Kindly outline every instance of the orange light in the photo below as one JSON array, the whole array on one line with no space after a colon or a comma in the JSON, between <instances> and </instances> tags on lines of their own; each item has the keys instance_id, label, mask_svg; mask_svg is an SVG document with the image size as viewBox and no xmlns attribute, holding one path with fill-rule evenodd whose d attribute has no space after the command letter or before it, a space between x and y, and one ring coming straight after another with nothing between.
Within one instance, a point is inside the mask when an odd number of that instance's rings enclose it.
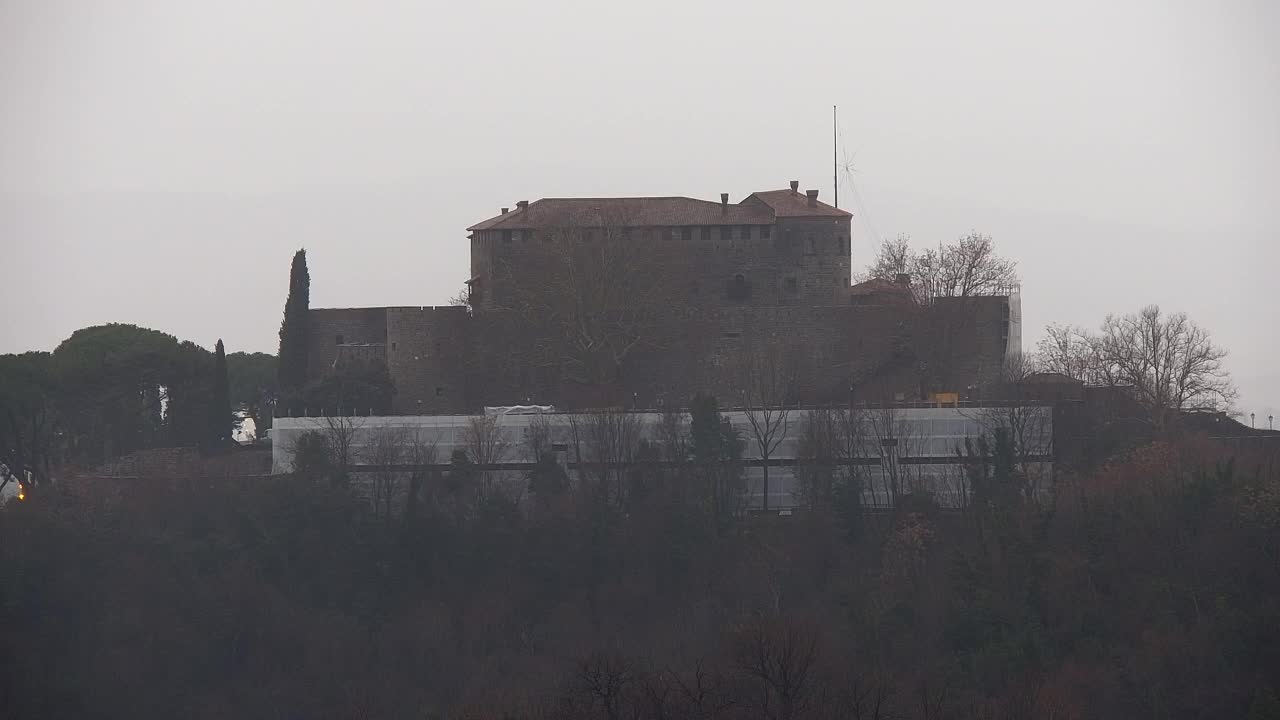
<instances>
[{"instance_id":1,"label":"orange light","mask_svg":"<svg viewBox=\"0 0 1280 720\"><path fill-rule=\"evenodd\" d=\"M20 490L17 496L17 500L21 501L25 500L25 493L21 490Z\"/></svg>"}]
</instances>

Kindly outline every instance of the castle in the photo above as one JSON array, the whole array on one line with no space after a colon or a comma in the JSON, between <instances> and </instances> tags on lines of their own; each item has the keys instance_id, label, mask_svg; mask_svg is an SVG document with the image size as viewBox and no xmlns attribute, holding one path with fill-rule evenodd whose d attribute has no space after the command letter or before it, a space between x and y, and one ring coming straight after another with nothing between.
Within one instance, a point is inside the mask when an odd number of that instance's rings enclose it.
<instances>
[{"instance_id":1,"label":"castle","mask_svg":"<svg viewBox=\"0 0 1280 720\"><path fill-rule=\"evenodd\" d=\"M749 370L767 357L773 374L784 367L786 379L776 397L761 397L754 402L814 404L851 401L855 393L865 400L921 400L940 392L960 396L980 385L1020 343L1018 295L939 299L924 312L904 279L851 284L850 213L820 202L817 190L801 191L794 180L788 189L756 192L736 203L677 197L577 198L524 201L470 227L471 266L467 306L311 309L307 372L316 378L352 362L384 361L396 387L392 410L399 415L465 414L485 405L542 404L564 409L603 407L654 408L683 405L695 391L713 392L726 407L749 402Z\"/></svg>"}]
</instances>

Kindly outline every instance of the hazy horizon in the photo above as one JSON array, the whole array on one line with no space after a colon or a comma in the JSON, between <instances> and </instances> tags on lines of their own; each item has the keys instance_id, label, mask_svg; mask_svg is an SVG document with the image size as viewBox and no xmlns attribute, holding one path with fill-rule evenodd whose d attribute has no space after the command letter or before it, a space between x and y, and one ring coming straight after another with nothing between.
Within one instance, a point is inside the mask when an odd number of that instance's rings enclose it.
<instances>
[{"instance_id":1,"label":"hazy horizon","mask_svg":"<svg viewBox=\"0 0 1280 720\"><path fill-rule=\"evenodd\" d=\"M314 306L444 305L468 276L466 227L524 199L580 195L685 195L712 200L800 183L832 201L831 106L839 104L842 176L839 205L854 212L854 270L866 266L880 240L906 232L920 245L953 240L972 229L992 235L999 253L1018 261L1023 281L1024 345L1030 350L1049 321L1097 327L1107 313L1129 313L1149 303L1189 314L1231 352L1227 363L1241 389L1238 410L1264 418L1280 411L1275 270L1280 261L1280 60L1263 33L1280 25L1280 7L1262 1L1081 3L1037 11L1009 1L962 8L913 2L888 6L652 3L621 8L476 4L439 10L403 5L325 10L305 4L119 2L97 5L6 0L0 7L0 235L9 271L0 283L0 353L51 348L79 327L108 322L139 323L209 347L221 336L230 350L274 352L292 254L307 246Z\"/></svg>"}]
</instances>

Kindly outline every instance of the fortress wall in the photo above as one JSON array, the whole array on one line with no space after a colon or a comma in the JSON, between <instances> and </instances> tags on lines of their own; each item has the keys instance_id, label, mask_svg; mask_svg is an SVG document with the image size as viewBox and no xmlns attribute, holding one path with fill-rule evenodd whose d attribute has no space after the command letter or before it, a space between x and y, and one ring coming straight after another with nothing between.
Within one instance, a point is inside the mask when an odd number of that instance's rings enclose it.
<instances>
[{"instance_id":1,"label":"fortress wall","mask_svg":"<svg viewBox=\"0 0 1280 720\"><path fill-rule=\"evenodd\" d=\"M468 354L470 346L471 317L465 307L392 307L386 309L386 328L388 366L397 389L392 403L395 412L403 414L438 414L464 411L468 408L467 381Z\"/></svg>"},{"instance_id":2,"label":"fortress wall","mask_svg":"<svg viewBox=\"0 0 1280 720\"><path fill-rule=\"evenodd\" d=\"M814 306L847 304L849 283L851 275L850 218L809 217L780 219L776 229L780 245L785 247L785 255L791 266L788 271L797 277L799 286L796 304Z\"/></svg>"},{"instance_id":3,"label":"fortress wall","mask_svg":"<svg viewBox=\"0 0 1280 720\"><path fill-rule=\"evenodd\" d=\"M851 380L857 385L859 396L893 399L900 392L905 400L919 397L920 387L905 349L909 347L910 307L830 305L817 307L743 307L711 308L675 307L650 341L635 348L623 362L621 383L611 388L586 387L566 380L558 368L548 365L543 340L522 329L519 319L507 313L483 313L474 318L474 361L477 367L476 404L542 403L564 408L616 405L650 408L686 403L695 391L710 391L728 405L740 404L746 376L743 359L752 352L774 352L796 370L796 399L806 404L847 400Z\"/></svg>"},{"instance_id":4,"label":"fortress wall","mask_svg":"<svg viewBox=\"0 0 1280 720\"><path fill-rule=\"evenodd\" d=\"M793 399L804 404L844 402L853 384L857 398L878 400L920 400L925 392L941 388L962 393L998 372L1008 344L1007 302L1002 298L977 298L944 303L928 321L921 321L918 311L906 305L738 306L699 307L674 303L666 320L624 360L619 382L589 387L565 377L554 340L540 336L523 318L497 310L470 315L464 307L416 307L313 310L310 357L313 375L329 371L337 354L337 336L347 343L384 343L388 366L397 387L394 412L406 414L466 412L483 405L548 404L563 408L614 406L651 408L684 403L697 391L713 392L726 406L740 405L748 382L744 359L753 353L774 352L796 378ZM942 368L936 372L920 373L924 366Z\"/></svg>"},{"instance_id":5,"label":"fortress wall","mask_svg":"<svg viewBox=\"0 0 1280 720\"><path fill-rule=\"evenodd\" d=\"M308 349L308 377L313 379L324 375L331 371L338 352L338 345L346 343L386 343L386 319L385 308L374 307L370 308L316 308L309 310Z\"/></svg>"},{"instance_id":6,"label":"fortress wall","mask_svg":"<svg viewBox=\"0 0 1280 720\"><path fill-rule=\"evenodd\" d=\"M850 277L849 218L783 218L773 225L690 226L688 240L683 237L684 227L631 228L628 242L643 243L646 260L663 269L661 281L675 290L670 302L701 307L846 305ZM540 282L540 270L558 250L547 234L530 237L526 231L514 230L507 236L501 231L473 232L471 273L484 289L480 309L499 307L510 300L509 284ZM733 285L741 274L750 296L737 298Z\"/></svg>"}]
</instances>

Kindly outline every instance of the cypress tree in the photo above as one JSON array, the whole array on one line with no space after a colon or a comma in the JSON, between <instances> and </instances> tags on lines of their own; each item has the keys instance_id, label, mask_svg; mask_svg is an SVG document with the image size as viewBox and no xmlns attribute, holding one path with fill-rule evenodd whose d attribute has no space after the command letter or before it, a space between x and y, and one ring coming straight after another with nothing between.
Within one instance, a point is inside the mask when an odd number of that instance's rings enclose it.
<instances>
[{"instance_id":1,"label":"cypress tree","mask_svg":"<svg viewBox=\"0 0 1280 720\"><path fill-rule=\"evenodd\" d=\"M213 395L210 407L210 425L209 436L215 445L223 445L231 440L234 422L231 412L228 374L223 340L219 339L215 348L213 388Z\"/></svg>"},{"instance_id":2,"label":"cypress tree","mask_svg":"<svg viewBox=\"0 0 1280 720\"><path fill-rule=\"evenodd\" d=\"M306 376L309 299L309 273L307 267L305 249L300 249L294 255L291 266L289 291L279 334L280 339L278 373L279 388L283 391L297 391L306 384Z\"/></svg>"}]
</instances>

